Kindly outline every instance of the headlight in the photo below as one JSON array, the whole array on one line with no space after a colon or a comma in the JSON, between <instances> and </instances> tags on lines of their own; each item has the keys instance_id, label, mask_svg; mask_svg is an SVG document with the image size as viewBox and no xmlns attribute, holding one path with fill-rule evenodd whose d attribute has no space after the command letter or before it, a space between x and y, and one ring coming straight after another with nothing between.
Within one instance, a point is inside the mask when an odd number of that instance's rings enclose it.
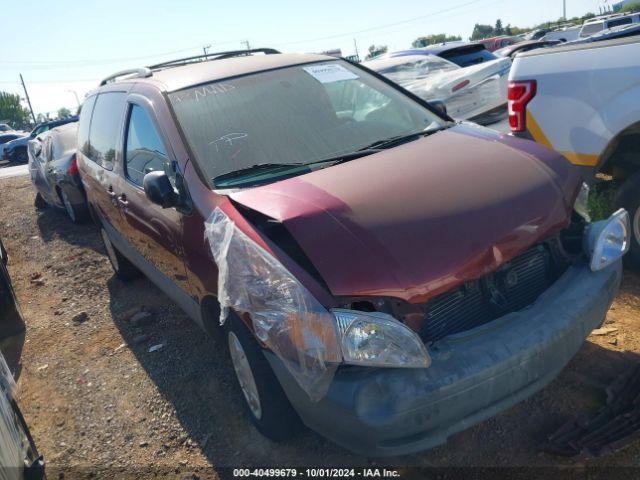
<instances>
[{"instance_id":1,"label":"headlight","mask_svg":"<svg viewBox=\"0 0 640 480\"><path fill-rule=\"evenodd\" d=\"M609 219L596 222L588 226L585 235L585 249L590 256L590 267L592 271L598 271L608 266L613 263L625 254L629 249L630 230L629 221L629 216L626 210L619 208Z\"/></svg>"},{"instance_id":2,"label":"headlight","mask_svg":"<svg viewBox=\"0 0 640 480\"><path fill-rule=\"evenodd\" d=\"M389 315L377 312L361 312L352 310L332 309L341 338L342 355L345 363L367 366L413 368L424 368L430 366L430 357L422 341L416 333Z\"/></svg>"},{"instance_id":3,"label":"headlight","mask_svg":"<svg viewBox=\"0 0 640 480\"><path fill-rule=\"evenodd\" d=\"M589 192L590 190L588 185L583 182L579 193L574 204L574 211L579 214L582 218L588 222L591 222L590 218L588 204Z\"/></svg>"}]
</instances>

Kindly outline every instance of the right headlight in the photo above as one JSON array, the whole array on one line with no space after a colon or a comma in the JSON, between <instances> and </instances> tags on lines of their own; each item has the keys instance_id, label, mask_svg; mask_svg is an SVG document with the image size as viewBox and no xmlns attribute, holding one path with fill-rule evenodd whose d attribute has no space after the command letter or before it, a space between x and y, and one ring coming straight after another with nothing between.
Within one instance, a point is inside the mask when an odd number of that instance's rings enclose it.
<instances>
[{"instance_id":1,"label":"right headlight","mask_svg":"<svg viewBox=\"0 0 640 480\"><path fill-rule=\"evenodd\" d=\"M590 267L592 271L597 271L605 268L620 258L629 250L630 232L630 227L629 216L626 210L620 209L607 219L590 224L587 228L585 235L585 249L590 257Z\"/></svg>"},{"instance_id":2,"label":"right headlight","mask_svg":"<svg viewBox=\"0 0 640 480\"><path fill-rule=\"evenodd\" d=\"M430 357L420 337L412 330L389 315L378 312L362 312L353 310L333 309L332 313L336 319L344 363L367 366L410 368L424 368L430 366Z\"/></svg>"}]
</instances>

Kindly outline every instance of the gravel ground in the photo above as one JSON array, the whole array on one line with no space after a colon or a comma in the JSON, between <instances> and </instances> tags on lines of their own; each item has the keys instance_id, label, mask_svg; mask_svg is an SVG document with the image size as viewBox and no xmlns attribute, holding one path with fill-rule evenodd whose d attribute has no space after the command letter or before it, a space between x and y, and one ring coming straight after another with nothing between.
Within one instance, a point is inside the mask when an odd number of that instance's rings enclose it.
<instances>
[{"instance_id":1,"label":"gravel ground","mask_svg":"<svg viewBox=\"0 0 640 480\"><path fill-rule=\"evenodd\" d=\"M19 380L19 402L36 441L48 461L49 479L66 472L66 477L115 475L154 478L161 473L188 479L194 472L201 478L214 477L226 467L245 466L438 466L488 466L492 467L574 465L573 461L540 453L538 447L543 438L579 411L595 412L605 401L603 387L637 360L640 352L640 278L630 273L625 274L623 288L607 317L606 326L618 329L604 336L591 336L571 363L551 385L528 400L486 422L452 437L446 445L418 455L380 460L357 457L308 431L289 442L275 444L261 437L243 416L241 397L224 350L205 335L177 307L145 278L125 284L113 276L96 229L92 225L74 226L61 211L50 209L38 214L33 207L34 194L27 178L13 178L0 182L0 231L9 255L9 268L28 329ZM619 452L589 463L596 465L640 466L640 444L634 444Z\"/></svg>"}]
</instances>

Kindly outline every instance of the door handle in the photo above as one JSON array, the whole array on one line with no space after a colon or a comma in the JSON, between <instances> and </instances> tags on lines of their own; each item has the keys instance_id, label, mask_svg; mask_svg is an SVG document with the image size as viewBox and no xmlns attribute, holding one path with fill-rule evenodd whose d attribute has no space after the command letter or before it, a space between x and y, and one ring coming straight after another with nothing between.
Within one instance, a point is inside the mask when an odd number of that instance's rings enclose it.
<instances>
[{"instance_id":1,"label":"door handle","mask_svg":"<svg viewBox=\"0 0 640 480\"><path fill-rule=\"evenodd\" d=\"M127 201L126 197L127 196L123 194L118 197L118 203L123 207L127 207L129 202Z\"/></svg>"}]
</instances>

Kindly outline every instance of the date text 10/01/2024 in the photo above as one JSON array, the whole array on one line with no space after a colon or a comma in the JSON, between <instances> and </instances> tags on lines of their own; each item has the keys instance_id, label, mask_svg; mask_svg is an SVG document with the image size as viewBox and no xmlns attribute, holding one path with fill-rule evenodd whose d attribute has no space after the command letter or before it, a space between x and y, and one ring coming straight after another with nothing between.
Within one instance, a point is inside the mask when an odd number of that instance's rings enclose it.
<instances>
[{"instance_id":1,"label":"date text 10/01/2024","mask_svg":"<svg viewBox=\"0 0 640 480\"><path fill-rule=\"evenodd\" d=\"M392 478L399 478L400 474L397 470L382 468L363 468L359 469L347 468L306 468L302 469L288 468L249 469L247 468L238 468L233 470L233 477L264 477L283 478L287 477L292 478Z\"/></svg>"}]
</instances>

